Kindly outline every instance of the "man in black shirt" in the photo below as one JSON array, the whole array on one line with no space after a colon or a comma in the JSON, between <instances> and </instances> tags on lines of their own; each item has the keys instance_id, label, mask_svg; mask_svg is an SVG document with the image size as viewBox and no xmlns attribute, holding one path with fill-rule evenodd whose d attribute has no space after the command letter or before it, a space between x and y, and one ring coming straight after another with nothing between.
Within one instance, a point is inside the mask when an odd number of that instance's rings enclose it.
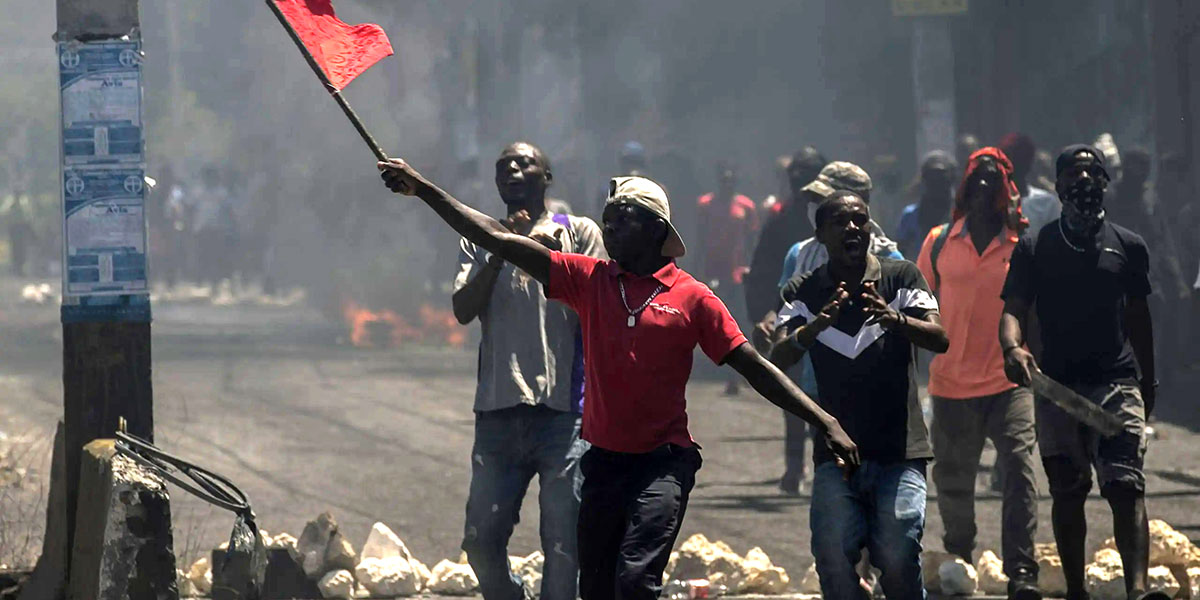
<instances>
[{"instance_id":1,"label":"man in black shirt","mask_svg":"<svg viewBox=\"0 0 1200 600\"><path fill-rule=\"evenodd\" d=\"M1036 301L1042 351L1040 368L1046 375L1071 387L1123 421L1125 429L1116 436L1103 438L1043 399L1037 405L1037 425L1039 444L1053 500L1052 523L1066 579L1069 599L1088 598L1084 586L1085 500L1092 486L1092 467L1113 513L1114 531L1130 598L1143 596L1147 583L1149 537L1144 498L1145 419L1153 408L1156 387L1151 320L1146 297L1150 294L1148 254L1144 240L1132 231L1105 221L1103 201L1109 179L1101 152L1092 147L1079 145L1066 148L1056 162L1056 190L1063 206L1061 217L1022 239L1014 251L1002 295L1005 301L999 334L1008 378L1020 385L1028 385L1039 366L1025 347L1025 318Z\"/></svg>"},{"instance_id":2,"label":"man in black shirt","mask_svg":"<svg viewBox=\"0 0 1200 600\"><path fill-rule=\"evenodd\" d=\"M781 293L785 304L779 315L779 324L789 333L773 348L772 359L783 369L795 364L805 352L810 352L819 392L817 402L858 439L862 466L845 478L831 451L819 443L814 450L815 467L810 518L812 549L824 599L860 598L859 576L855 570L863 548L868 548L871 562L881 570L882 589L888 598L924 598L920 559L926 500L926 462L933 456L917 395L913 345L943 353L950 344L939 322L936 302L917 266L907 261L876 257L870 253L870 218L866 202L852 191L833 193L819 205L815 217L817 239L828 248L829 261L813 271L790 280Z\"/></svg>"}]
</instances>

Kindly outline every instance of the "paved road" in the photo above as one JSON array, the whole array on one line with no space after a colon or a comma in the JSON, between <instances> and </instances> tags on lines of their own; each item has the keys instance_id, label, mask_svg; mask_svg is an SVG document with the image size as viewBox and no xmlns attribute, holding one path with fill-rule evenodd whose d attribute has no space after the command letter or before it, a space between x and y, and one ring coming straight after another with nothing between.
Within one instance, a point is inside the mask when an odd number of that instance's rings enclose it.
<instances>
[{"instance_id":1,"label":"paved road","mask_svg":"<svg viewBox=\"0 0 1200 600\"><path fill-rule=\"evenodd\" d=\"M249 494L265 530L298 534L305 522L324 510L331 510L355 544L360 546L374 520L386 522L429 564L458 555L472 435L473 351L415 347L392 351L359 350L333 343L342 333L310 309L156 305L153 372L158 445L230 477ZM775 408L748 393L732 398L722 396L720 381L695 381L689 389L693 433L704 447L704 461L682 535L699 532L726 541L741 553L756 545L798 577L811 562L807 524L808 498L781 497L773 482L781 472L781 417ZM41 517L29 503L45 473L50 443L36 440L50 436L61 411L61 349L56 307L14 306L12 282L0 282L0 427L23 452L22 463L29 469L23 494L7 494L3 529L38 528ZM1200 534L1200 436L1181 426L1161 425L1167 439L1153 441L1148 459L1151 515L1171 521L1195 538ZM178 493L174 505L177 551L191 558L227 537L232 517ZM999 547L999 500L988 492L978 504L981 547ZM512 543L513 554L537 550L536 502L531 495ZM1096 495L1088 504L1093 547L1111 531L1105 503ZM925 547L940 550L941 521L931 500ZM1048 500L1042 500L1038 541L1051 541ZM1167 393L1160 403L1193 402L1192 397Z\"/></svg>"}]
</instances>

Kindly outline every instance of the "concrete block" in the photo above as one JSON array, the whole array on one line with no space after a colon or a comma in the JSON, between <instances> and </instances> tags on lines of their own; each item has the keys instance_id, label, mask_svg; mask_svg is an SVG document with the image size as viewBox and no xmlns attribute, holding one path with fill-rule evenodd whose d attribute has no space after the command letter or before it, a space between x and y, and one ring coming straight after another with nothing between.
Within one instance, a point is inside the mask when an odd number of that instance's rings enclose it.
<instances>
[{"instance_id":1,"label":"concrete block","mask_svg":"<svg viewBox=\"0 0 1200 600\"><path fill-rule=\"evenodd\" d=\"M306 575L295 552L285 547L274 547L267 550L267 566L263 592L263 600L281 600L295 598L320 598L321 594L316 582Z\"/></svg>"},{"instance_id":2,"label":"concrete block","mask_svg":"<svg viewBox=\"0 0 1200 600\"><path fill-rule=\"evenodd\" d=\"M83 447L75 532L67 599L74 600L178 599L168 494L164 482L158 477L127 458L116 453L114 439L97 439Z\"/></svg>"},{"instance_id":3,"label":"concrete block","mask_svg":"<svg viewBox=\"0 0 1200 600\"><path fill-rule=\"evenodd\" d=\"M42 552L31 576L22 588L17 600L60 600L65 597L68 560L67 533L65 432L64 423L59 420L54 440L46 518L46 526Z\"/></svg>"}]
</instances>

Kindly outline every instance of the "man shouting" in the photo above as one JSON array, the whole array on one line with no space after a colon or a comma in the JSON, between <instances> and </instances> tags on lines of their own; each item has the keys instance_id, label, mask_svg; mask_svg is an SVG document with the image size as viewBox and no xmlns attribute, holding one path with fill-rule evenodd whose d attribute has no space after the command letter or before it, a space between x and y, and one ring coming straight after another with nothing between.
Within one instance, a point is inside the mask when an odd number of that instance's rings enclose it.
<instances>
[{"instance_id":1,"label":"man shouting","mask_svg":"<svg viewBox=\"0 0 1200 600\"><path fill-rule=\"evenodd\" d=\"M580 591L583 600L656 599L661 590L663 572L678 533L701 460L699 450L688 431L684 390L691 371L692 352L698 345L713 362L732 365L754 389L775 404L804 418L822 432L834 458L851 470L859 463L857 447L834 418L821 409L751 347L724 305L705 285L677 267L674 259L685 254L685 245L670 220L669 200L660 185L640 176L612 178L603 214L603 243L612 260L559 252L523 235L515 234L498 221L457 201L400 159L379 163L383 180L392 191L418 197L463 237L517 267L545 286L546 297L564 302L578 313L583 335L586 372L583 436L592 446L581 462L584 479L578 523Z\"/></svg>"}]
</instances>

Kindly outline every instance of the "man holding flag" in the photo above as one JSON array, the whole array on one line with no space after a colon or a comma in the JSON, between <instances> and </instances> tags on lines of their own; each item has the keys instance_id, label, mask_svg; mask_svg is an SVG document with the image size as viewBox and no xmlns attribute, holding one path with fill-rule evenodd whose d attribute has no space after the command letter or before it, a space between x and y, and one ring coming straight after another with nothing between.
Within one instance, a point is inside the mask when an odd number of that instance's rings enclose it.
<instances>
[{"instance_id":1,"label":"man holding flag","mask_svg":"<svg viewBox=\"0 0 1200 600\"><path fill-rule=\"evenodd\" d=\"M655 599L661 593L663 572L679 531L701 459L698 447L688 432L684 390L690 374L693 349L698 345L713 362L732 365L764 398L818 427L837 462L852 470L859 462L857 447L838 423L752 348L725 307L707 287L676 266L674 259L685 254L684 243L671 223L668 197L659 185L641 176L612 178L603 215L603 242L611 260L558 252L526 236L512 233L500 222L457 201L401 160L380 161L383 180L392 191L420 198L465 239L529 274L544 286L546 297L564 302L578 313L583 336L586 371L583 436L592 446L580 463L584 477L578 524L580 594L584 600Z\"/></svg>"},{"instance_id":2,"label":"man holding flag","mask_svg":"<svg viewBox=\"0 0 1200 600\"><path fill-rule=\"evenodd\" d=\"M500 222L457 201L401 160L389 160L341 95L341 88L392 49L381 29L374 25L349 26L335 18L329 0L266 0L318 76L378 159L384 182L394 192L419 197L468 242L530 276L543 286L547 298L561 301L576 311L582 332L587 382L581 435L592 445L579 464L584 476L578 517L579 585L582 600L656 599L661 591L664 570L679 531L701 459L698 446L688 432L684 391L690 374L693 351L699 345L713 362L732 365L766 399L815 426L838 463L850 472L860 464L857 447L838 423L753 349L722 302L708 288L677 267L674 259L685 255L684 243L671 223L667 194L658 184L639 176L612 178L604 208L603 243L612 260L559 252L528 236L512 232Z\"/></svg>"}]
</instances>

